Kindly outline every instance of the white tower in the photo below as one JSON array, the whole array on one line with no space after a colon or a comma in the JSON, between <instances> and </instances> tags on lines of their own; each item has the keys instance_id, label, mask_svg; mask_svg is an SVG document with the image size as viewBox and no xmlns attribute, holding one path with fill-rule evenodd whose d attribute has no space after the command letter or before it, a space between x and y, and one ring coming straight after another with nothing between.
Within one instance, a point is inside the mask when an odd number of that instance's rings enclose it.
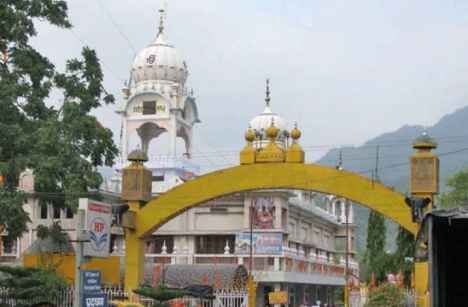
<instances>
[{"instance_id":1,"label":"white tower","mask_svg":"<svg viewBox=\"0 0 468 307\"><path fill-rule=\"evenodd\" d=\"M160 9L161 16L158 35L153 43L139 52L133 61L131 86L126 86L122 88L123 99L118 112L122 117L121 153L116 165L117 172L127 165L126 155L135 148L129 148L131 136L137 137L142 150L148 155L149 161L144 165L153 170L153 193L162 193L183 182L190 176L198 174L199 168L192 163L191 156L193 125L199 122L197 107L193 93L189 94L186 87L186 82L188 75L187 65L181 53L173 46L165 42L163 38L163 10ZM164 132L168 134L167 155L152 155L148 150L151 140L160 137ZM181 138L184 142L184 148L177 148L177 138Z\"/></svg>"}]
</instances>

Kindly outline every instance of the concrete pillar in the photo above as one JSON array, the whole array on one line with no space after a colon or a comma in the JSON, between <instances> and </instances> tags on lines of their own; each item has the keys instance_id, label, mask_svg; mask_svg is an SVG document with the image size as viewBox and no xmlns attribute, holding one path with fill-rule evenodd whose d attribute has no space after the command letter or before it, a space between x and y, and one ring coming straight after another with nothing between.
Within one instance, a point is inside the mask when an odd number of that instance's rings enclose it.
<instances>
[{"instance_id":1,"label":"concrete pillar","mask_svg":"<svg viewBox=\"0 0 468 307\"><path fill-rule=\"evenodd\" d=\"M122 150L121 154L124 158L127 155L128 151L128 147L129 131L127 131L127 119L124 115L122 118L123 121L123 125L122 130L123 128L122 135Z\"/></svg>"},{"instance_id":2,"label":"concrete pillar","mask_svg":"<svg viewBox=\"0 0 468 307\"><path fill-rule=\"evenodd\" d=\"M280 259L279 257L275 257L274 260L274 271L280 271Z\"/></svg>"},{"instance_id":3,"label":"concrete pillar","mask_svg":"<svg viewBox=\"0 0 468 307\"><path fill-rule=\"evenodd\" d=\"M177 131L177 125L176 120L177 112L175 111L171 111L171 117L170 121L168 134L169 136L169 153L171 156L175 156L176 154Z\"/></svg>"},{"instance_id":4,"label":"concrete pillar","mask_svg":"<svg viewBox=\"0 0 468 307\"><path fill-rule=\"evenodd\" d=\"M274 200L275 210L275 225L274 225L276 229L281 229L282 227L282 202L281 198L277 197L276 196Z\"/></svg>"}]
</instances>

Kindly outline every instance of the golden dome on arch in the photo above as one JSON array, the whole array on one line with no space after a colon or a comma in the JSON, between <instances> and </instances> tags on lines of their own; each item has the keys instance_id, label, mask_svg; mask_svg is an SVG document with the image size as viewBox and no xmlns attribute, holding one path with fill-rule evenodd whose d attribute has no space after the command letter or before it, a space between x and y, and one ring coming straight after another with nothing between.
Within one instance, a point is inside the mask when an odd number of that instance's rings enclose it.
<instances>
[{"instance_id":1,"label":"golden dome on arch","mask_svg":"<svg viewBox=\"0 0 468 307\"><path fill-rule=\"evenodd\" d=\"M248 127L250 128L246 131L245 136L245 140L248 142L253 142L255 139L255 135L251 128L251 126Z\"/></svg>"},{"instance_id":2,"label":"golden dome on arch","mask_svg":"<svg viewBox=\"0 0 468 307\"><path fill-rule=\"evenodd\" d=\"M297 127L297 122L295 122L295 126L293 130L291 131L290 135L293 140L298 140L301 136L301 132Z\"/></svg>"},{"instance_id":3,"label":"golden dome on arch","mask_svg":"<svg viewBox=\"0 0 468 307\"><path fill-rule=\"evenodd\" d=\"M277 137L279 132L279 129L275 127L273 117L272 120L270 127L266 130L266 133L268 137L273 139Z\"/></svg>"}]
</instances>

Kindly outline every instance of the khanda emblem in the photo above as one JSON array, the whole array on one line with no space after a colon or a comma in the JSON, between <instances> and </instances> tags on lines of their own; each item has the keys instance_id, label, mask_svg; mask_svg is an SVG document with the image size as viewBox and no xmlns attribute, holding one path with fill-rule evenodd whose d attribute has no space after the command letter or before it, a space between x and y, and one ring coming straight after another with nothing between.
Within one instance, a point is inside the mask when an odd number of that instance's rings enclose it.
<instances>
[{"instance_id":1,"label":"khanda emblem","mask_svg":"<svg viewBox=\"0 0 468 307\"><path fill-rule=\"evenodd\" d=\"M155 55L150 55L147 59L147 63L149 64L153 64L155 60Z\"/></svg>"}]
</instances>

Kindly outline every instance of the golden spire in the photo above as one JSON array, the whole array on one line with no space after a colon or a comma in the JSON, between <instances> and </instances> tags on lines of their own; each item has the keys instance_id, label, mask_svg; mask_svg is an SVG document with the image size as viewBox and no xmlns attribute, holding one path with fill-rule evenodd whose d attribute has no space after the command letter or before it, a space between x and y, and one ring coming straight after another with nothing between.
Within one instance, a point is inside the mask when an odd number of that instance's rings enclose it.
<instances>
[{"instance_id":1,"label":"golden spire","mask_svg":"<svg viewBox=\"0 0 468 307\"><path fill-rule=\"evenodd\" d=\"M248 143L252 143L255 139L255 135L252 130L251 127L251 125L249 125L249 129L246 131L245 135L245 139Z\"/></svg>"},{"instance_id":2,"label":"golden spire","mask_svg":"<svg viewBox=\"0 0 468 307\"><path fill-rule=\"evenodd\" d=\"M290 135L293 140L293 142L297 142L297 140L301 137L301 133L299 129L297 127L297 122L295 122L294 128L291 132Z\"/></svg>"},{"instance_id":3,"label":"golden spire","mask_svg":"<svg viewBox=\"0 0 468 307\"><path fill-rule=\"evenodd\" d=\"M160 15L159 28L158 36L163 34L164 27L163 24L164 10L165 9L161 8L159 10Z\"/></svg>"},{"instance_id":4,"label":"golden spire","mask_svg":"<svg viewBox=\"0 0 468 307\"><path fill-rule=\"evenodd\" d=\"M295 122L294 128L290 133L290 135L293 140L293 141L288 148L285 153L285 161L288 163L304 163L305 161L305 153L299 144L298 140L301 136L301 132L300 131L297 127L297 122Z\"/></svg>"},{"instance_id":5,"label":"golden spire","mask_svg":"<svg viewBox=\"0 0 468 307\"><path fill-rule=\"evenodd\" d=\"M274 117L272 117L271 120L271 124L269 128L266 131L267 136L272 139L276 138L279 132L279 130L275 127L274 122Z\"/></svg>"}]
</instances>

